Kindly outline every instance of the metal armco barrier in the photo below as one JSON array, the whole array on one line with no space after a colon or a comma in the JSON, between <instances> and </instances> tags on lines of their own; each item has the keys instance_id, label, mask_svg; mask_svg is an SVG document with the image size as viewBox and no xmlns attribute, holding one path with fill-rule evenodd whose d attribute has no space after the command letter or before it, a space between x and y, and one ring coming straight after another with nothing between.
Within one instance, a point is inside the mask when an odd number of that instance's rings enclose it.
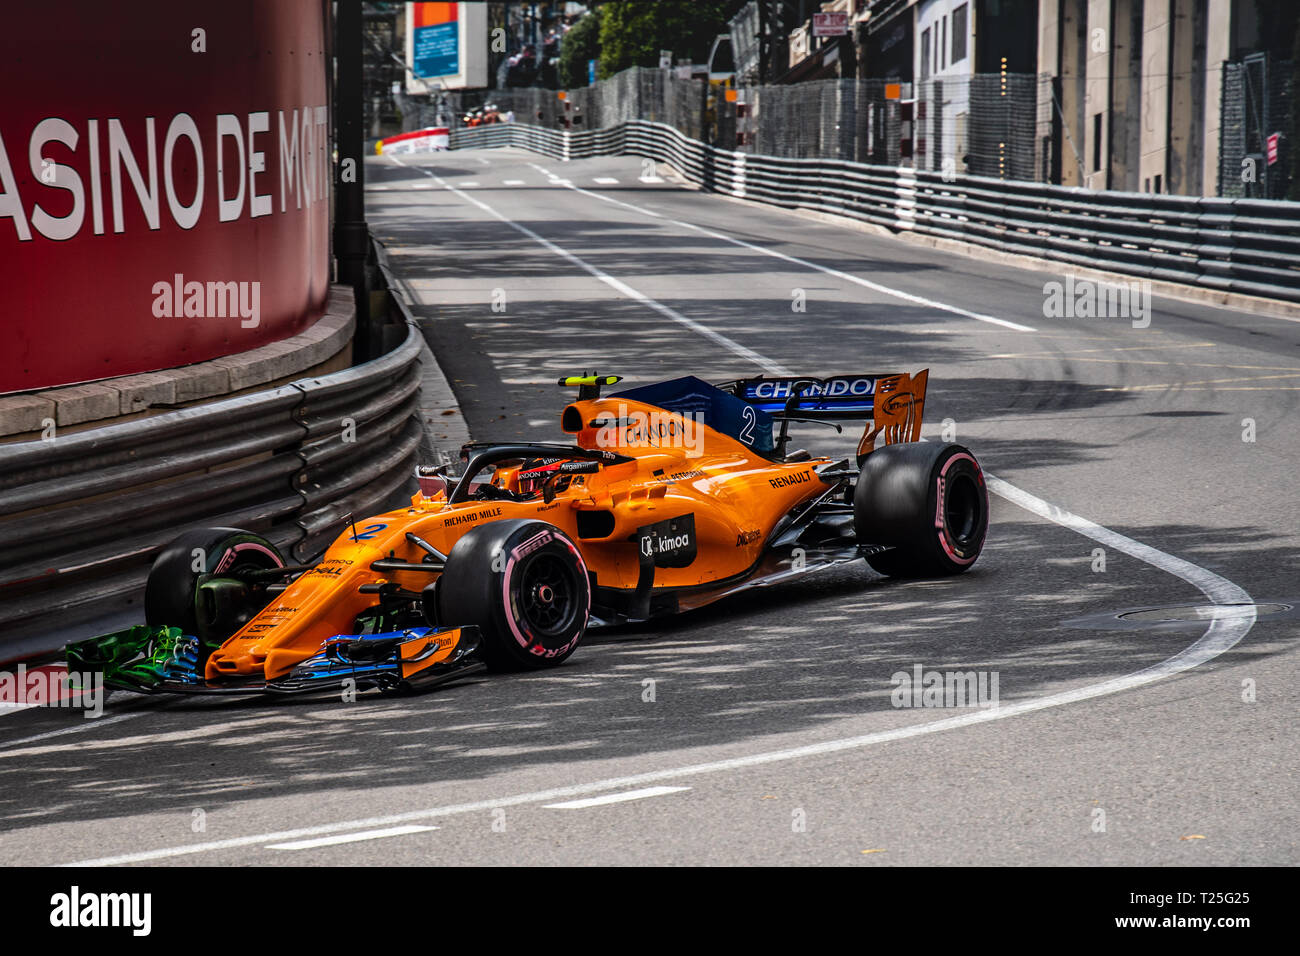
<instances>
[{"instance_id":1,"label":"metal armco barrier","mask_svg":"<svg viewBox=\"0 0 1300 956\"><path fill-rule=\"evenodd\" d=\"M418 408L422 336L410 323L401 346L374 361L339 372L221 401L40 441L0 445L0 661L61 647L60 628L141 596L150 563L159 549L187 527L236 526L266 534L292 563L312 558L342 531L349 511L359 519L376 511L411 475L422 433Z\"/></svg>"},{"instance_id":2,"label":"metal armco barrier","mask_svg":"<svg viewBox=\"0 0 1300 956\"><path fill-rule=\"evenodd\" d=\"M780 206L803 208L857 219L889 229L963 241L1012 252L1128 274L1138 278L1184 283L1214 290L1300 302L1300 203L1114 192L963 175L946 182L941 173L825 159L786 159L719 149L688 138L668 125L632 120L607 129L573 132L511 123L451 131L451 148L523 147L560 160L619 154L642 155L671 166L689 181L705 189Z\"/></svg>"}]
</instances>

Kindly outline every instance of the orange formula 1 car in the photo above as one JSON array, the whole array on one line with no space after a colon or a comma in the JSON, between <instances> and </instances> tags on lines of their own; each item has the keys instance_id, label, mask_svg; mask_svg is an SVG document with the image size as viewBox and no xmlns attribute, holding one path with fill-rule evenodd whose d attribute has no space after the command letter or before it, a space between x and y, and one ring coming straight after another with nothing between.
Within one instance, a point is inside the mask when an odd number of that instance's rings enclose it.
<instances>
[{"instance_id":1,"label":"orange formula 1 car","mask_svg":"<svg viewBox=\"0 0 1300 956\"><path fill-rule=\"evenodd\" d=\"M980 465L964 446L919 441L927 373L804 378L756 378L715 386L689 376L600 397L615 376L585 375L560 380L580 393L562 412L561 424L574 444L473 442L462 448L460 474L447 465L417 468L419 491L408 506L348 525L316 565L288 566L267 539L236 529L203 529L184 534L158 556L146 585L146 624L68 647L72 670L102 670L109 684L141 691L292 691L339 685L391 689L438 683L486 666L501 669L558 665L576 651L588 626L642 620L695 608L737 592L861 558L886 575L929 576L962 573L980 556L988 521L987 493ZM841 431L837 418L866 420L856 455L833 461L788 447L790 422L821 422Z\"/></svg>"}]
</instances>

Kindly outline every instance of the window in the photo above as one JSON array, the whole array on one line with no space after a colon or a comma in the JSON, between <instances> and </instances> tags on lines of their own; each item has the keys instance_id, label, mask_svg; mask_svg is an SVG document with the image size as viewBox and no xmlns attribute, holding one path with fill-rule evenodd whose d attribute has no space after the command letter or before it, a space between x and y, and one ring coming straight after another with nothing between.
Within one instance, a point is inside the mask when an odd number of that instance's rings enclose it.
<instances>
[{"instance_id":1,"label":"window","mask_svg":"<svg viewBox=\"0 0 1300 956\"><path fill-rule=\"evenodd\" d=\"M962 4L952 13L952 35L951 62L955 64L965 58L967 54L968 18L968 4Z\"/></svg>"},{"instance_id":2,"label":"window","mask_svg":"<svg viewBox=\"0 0 1300 956\"><path fill-rule=\"evenodd\" d=\"M1092 139L1093 147L1093 155L1092 172L1100 172L1102 167L1102 122L1103 114L1099 112L1093 115L1093 121Z\"/></svg>"},{"instance_id":3,"label":"window","mask_svg":"<svg viewBox=\"0 0 1300 956\"><path fill-rule=\"evenodd\" d=\"M1162 193L1162 174L1157 174L1154 178L1154 193Z\"/></svg>"},{"instance_id":4,"label":"window","mask_svg":"<svg viewBox=\"0 0 1300 956\"><path fill-rule=\"evenodd\" d=\"M947 65L947 17L945 16L941 22L941 32L937 50L940 60L939 69L945 69Z\"/></svg>"},{"instance_id":5,"label":"window","mask_svg":"<svg viewBox=\"0 0 1300 956\"><path fill-rule=\"evenodd\" d=\"M930 31L928 28L922 31L920 48L921 80L927 79L930 74L930 52L931 48L930 39Z\"/></svg>"}]
</instances>

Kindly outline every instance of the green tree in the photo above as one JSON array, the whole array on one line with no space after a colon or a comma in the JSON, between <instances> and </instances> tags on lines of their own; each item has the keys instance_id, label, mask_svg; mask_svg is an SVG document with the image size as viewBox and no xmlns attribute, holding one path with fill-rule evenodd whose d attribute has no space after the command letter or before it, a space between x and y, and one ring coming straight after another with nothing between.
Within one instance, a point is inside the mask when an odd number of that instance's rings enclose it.
<instances>
[{"instance_id":1,"label":"green tree","mask_svg":"<svg viewBox=\"0 0 1300 956\"><path fill-rule=\"evenodd\" d=\"M599 74L602 79L633 66L652 67L658 64L660 50L672 50L675 59L689 59L695 63L705 62L716 35L728 32L728 21L743 5L743 0L658 0L654 2L638 2L634 0L617 0L601 5Z\"/></svg>"},{"instance_id":2,"label":"green tree","mask_svg":"<svg viewBox=\"0 0 1300 956\"><path fill-rule=\"evenodd\" d=\"M582 17L564 36L561 44L559 62L559 84L564 90L588 86L588 61L600 57L600 8L598 7Z\"/></svg>"}]
</instances>

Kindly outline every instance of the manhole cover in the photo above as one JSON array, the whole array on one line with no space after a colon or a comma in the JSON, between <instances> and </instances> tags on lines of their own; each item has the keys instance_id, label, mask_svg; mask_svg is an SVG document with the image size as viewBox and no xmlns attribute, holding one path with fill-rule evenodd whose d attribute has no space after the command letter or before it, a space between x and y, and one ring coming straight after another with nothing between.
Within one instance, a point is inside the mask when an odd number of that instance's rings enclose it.
<instances>
[{"instance_id":1,"label":"manhole cover","mask_svg":"<svg viewBox=\"0 0 1300 956\"><path fill-rule=\"evenodd\" d=\"M1150 623L1194 622L1218 619L1234 619L1249 616L1252 610L1258 618L1291 610L1291 606L1284 604L1195 605L1155 608L1124 612L1116 616L1121 620L1133 622Z\"/></svg>"},{"instance_id":2,"label":"manhole cover","mask_svg":"<svg viewBox=\"0 0 1300 956\"><path fill-rule=\"evenodd\" d=\"M1259 602L1252 604L1192 604L1137 608L1093 614L1064 621L1065 626L1077 628L1112 630L1135 630L1139 629L1170 630L1191 627L1203 627L1215 620L1237 620L1254 616L1257 621L1282 617L1298 617L1297 610L1300 600L1287 599L1283 601Z\"/></svg>"}]
</instances>

